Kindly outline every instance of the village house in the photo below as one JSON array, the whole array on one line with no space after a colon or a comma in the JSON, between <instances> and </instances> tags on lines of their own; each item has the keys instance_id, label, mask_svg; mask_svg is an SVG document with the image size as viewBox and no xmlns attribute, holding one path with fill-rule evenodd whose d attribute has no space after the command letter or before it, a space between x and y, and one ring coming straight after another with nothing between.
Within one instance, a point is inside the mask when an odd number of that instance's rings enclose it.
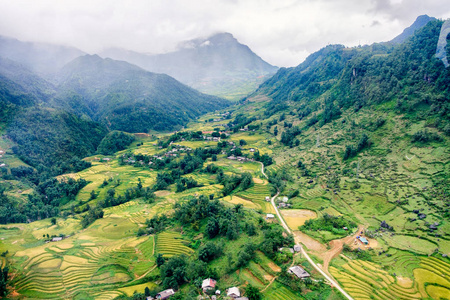
<instances>
[{"instance_id":1,"label":"village house","mask_svg":"<svg viewBox=\"0 0 450 300\"><path fill-rule=\"evenodd\" d=\"M270 201L270 197L268 196L267 196L264 198L266 199L264 200L269 202Z\"/></svg>"},{"instance_id":2,"label":"village house","mask_svg":"<svg viewBox=\"0 0 450 300\"><path fill-rule=\"evenodd\" d=\"M51 241L54 242L60 241L63 240L63 237L53 237Z\"/></svg>"},{"instance_id":3,"label":"village house","mask_svg":"<svg viewBox=\"0 0 450 300\"><path fill-rule=\"evenodd\" d=\"M291 204L287 204L282 202L280 203L279 203L278 207L281 208L287 208L291 207Z\"/></svg>"},{"instance_id":4,"label":"village house","mask_svg":"<svg viewBox=\"0 0 450 300\"><path fill-rule=\"evenodd\" d=\"M208 279L203 280L202 284L202 288L203 292L205 292L207 291L215 288L217 282L216 281L216 280L210 278L206 278Z\"/></svg>"},{"instance_id":5,"label":"village house","mask_svg":"<svg viewBox=\"0 0 450 300\"><path fill-rule=\"evenodd\" d=\"M169 299L173 294L174 296L175 292L173 289L168 289L159 293L154 297L156 298L151 297L147 297L147 300L154 300L154 299L158 300L162 300Z\"/></svg>"},{"instance_id":6,"label":"village house","mask_svg":"<svg viewBox=\"0 0 450 300\"><path fill-rule=\"evenodd\" d=\"M299 245L294 245L293 249L294 249L295 252L300 252L301 250L301 246Z\"/></svg>"},{"instance_id":7,"label":"village house","mask_svg":"<svg viewBox=\"0 0 450 300\"><path fill-rule=\"evenodd\" d=\"M266 214L266 219L273 219L276 217L272 214L268 214L270 213Z\"/></svg>"},{"instance_id":8,"label":"village house","mask_svg":"<svg viewBox=\"0 0 450 300\"><path fill-rule=\"evenodd\" d=\"M294 254L294 249L292 248L282 248L284 247L280 248L279 249L278 248L279 252L283 252L283 249L287 249L290 253Z\"/></svg>"},{"instance_id":9,"label":"village house","mask_svg":"<svg viewBox=\"0 0 450 300\"><path fill-rule=\"evenodd\" d=\"M366 238L361 236L357 236L357 238L362 244L367 245L369 244L369 242Z\"/></svg>"},{"instance_id":10,"label":"village house","mask_svg":"<svg viewBox=\"0 0 450 300\"><path fill-rule=\"evenodd\" d=\"M299 278L302 279L309 277L310 277L310 274L304 270L304 269L299 266L292 266L294 267L290 267L287 272L294 275Z\"/></svg>"},{"instance_id":11,"label":"village house","mask_svg":"<svg viewBox=\"0 0 450 300\"><path fill-rule=\"evenodd\" d=\"M241 296L239 288L235 287L232 287L227 290L227 296L233 298L237 298Z\"/></svg>"}]
</instances>

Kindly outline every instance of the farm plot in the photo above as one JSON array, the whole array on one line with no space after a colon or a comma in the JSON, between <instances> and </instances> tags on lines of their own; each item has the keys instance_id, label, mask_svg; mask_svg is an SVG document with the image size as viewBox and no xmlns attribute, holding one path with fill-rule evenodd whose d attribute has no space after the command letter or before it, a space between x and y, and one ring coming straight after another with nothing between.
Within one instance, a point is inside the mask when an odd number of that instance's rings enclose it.
<instances>
[{"instance_id":1,"label":"farm plot","mask_svg":"<svg viewBox=\"0 0 450 300\"><path fill-rule=\"evenodd\" d=\"M144 237L140 238L134 237L117 240L104 240L97 243L95 238L87 234L96 229L91 228L75 242L68 239L57 243L45 244L39 247L17 252L14 258L15 266L19 272L14 278L13 283L18 293L26 297L39 299L64 298L68 299L77 296L84 290L88 289L94 292L97 286L101 286L103 291L113 291L123 284L144 273L154 266L153 249L153 238ZM138 266L142 268L139 272L134 269Z\"/></svg>"},{"instance_id":2,"label":"farm plot","mask_svg":"<svg viewBox=\"0 0 450 300\"><path fill-rule=\"evenodd\" d=\"M243 199L251 201L260 207L263 212L268 213L273 213L275 212L272 206L269 202L265 200L266 197L270 197L271 193L269 184L267 185L255 183L252 187L244 191L242 191L236 194L236 196L243 198Z\"/></svg>"},{"instance_id":3,"label":"farm plot","mask_svg":"<svg viewBox=\"0 0 450 300\"><path fill-rule=\"evenodd\" d=\"M421 258L420 267L413 269L414 282L407 278L399 277L395 277L386 271L382 270L379 265L370 262L358 260L350 261L343 265L340 270L330 266L330 273L342 284L346 291L356 299L419 299L431 297L434 299L450 294L450 281L448 277L450 274L450 264L433 257ZM438 288L427 288L430 286L435 286Z\"/></svg>"},{"instance_id":4,"label":"farm plot","mask_svg":"<svg viewBox=\"0 0 450 300\"><path fill-rule=\"evenodd\" d=\"M295 300L300 299L298 300L305 299L301 296L300 292L294 292L287 288L283 285L277 282L274 282L266 291L264 294L264 299L267 300Z\"/></svg>"},{"instance_id":5,"label":"farm plot","mask_svg":"<svg viewBox=\"0 0 450 300\"><path fill-rule=\"evenodd\" d=\"M313 219L317 217L317 215L314 211L298 209L290 209L288 210L281 210L281 213L284 219L287 223L289 227L295 230L300 226L304 224L306 220Z\"/></svg>"},{"instance_id":6,"label":"farm plot","mask_svg":"<svg viewBox=\"0 0 450 300\"><path fill-rule=\"evenodd\" d=\"M175 255L184 254L188 255L193 254L194 250L186 246L187 242L183 240L181 234L175 232L171 232L167 231L169 232L164 232L157 235L156 242L156 252L163 255L165 257L171 257Z\"/></svg>"},{"instance_id":7,"label":"farm plot","mask_svg":"<svg viewBox=\"0 0 450 300\"><path fill-rule=\"evenodd\" d=\"M236 196L232 196L234 195L223 198L223 200L236 205L238 204L242 204L244 207L252 209L260 209L261 207L261 206L249 200Z\"/></svg>"}]
</instances>

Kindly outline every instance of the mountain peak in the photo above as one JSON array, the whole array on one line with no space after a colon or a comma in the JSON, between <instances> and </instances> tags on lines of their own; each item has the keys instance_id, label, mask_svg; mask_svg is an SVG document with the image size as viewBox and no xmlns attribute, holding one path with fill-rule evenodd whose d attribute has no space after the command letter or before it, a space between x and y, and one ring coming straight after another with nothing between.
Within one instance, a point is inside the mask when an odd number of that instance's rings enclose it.
<instances>
[{"instance_id":1,"label":"mountain peak","mask_svg":"<svg viewBox=\"0 0 450 300\"><path fill-rule=\"evenodd\" d=\"M416 19L412 25L404 29L402 33L390 41L389 43L396 44L400 44L404 42L407 39L414 34L415 31L423 27L429 22L435 20L436 20L436 18L428 16L429 15L421 15L416 18Z\"/></svg>"},{"instance_id":2,"label":"mountain peak","mask_svg":"<svg viewBox=\"0 0 450 300\"><path fill-rule=\"evenodd\" d=\"M225 32L221 33L218 33L213 35L208 38L208 40L218 43L222 43L237 42L237 39L230 33Z\"/></svg>"}]
</instances>

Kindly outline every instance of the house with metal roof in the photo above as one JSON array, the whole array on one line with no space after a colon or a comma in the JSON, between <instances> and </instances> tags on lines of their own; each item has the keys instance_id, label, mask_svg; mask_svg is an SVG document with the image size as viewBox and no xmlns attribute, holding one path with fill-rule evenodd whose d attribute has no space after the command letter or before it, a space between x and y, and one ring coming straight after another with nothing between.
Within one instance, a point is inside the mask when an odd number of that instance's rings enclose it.
<instances>
[{"instance_id":1,"label":"house with metal roof","mask_svg":"<svg viewBox=\"0 0 450 300\"><path fill-rule=\"evenodd\" d=\"M239 288L235 287L232 287L227 290L227 296L233 298L239 298L241 294L240 295L240 291Z\"/></svg>"},{"instance_id":2,"label":"house with metal roof","mask_svg":"<svg viewBox=\"0 0 450 300\"><path fill-rule=\"evenodd\" d=\"M310 277L310 274L304 270L304 269L299 266L294 266L290 268L289 268L287 272L294 275L299 278L301 279L305 278Z\"/></svg>"}]
</instances>

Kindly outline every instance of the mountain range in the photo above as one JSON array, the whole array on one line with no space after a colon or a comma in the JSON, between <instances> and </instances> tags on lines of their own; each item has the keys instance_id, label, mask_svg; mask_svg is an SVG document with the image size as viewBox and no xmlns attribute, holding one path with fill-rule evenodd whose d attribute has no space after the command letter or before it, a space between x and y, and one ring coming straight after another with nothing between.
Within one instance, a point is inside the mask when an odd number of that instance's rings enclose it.
<instances>
[{"instance_id":1,"label":"mountain range","mask_svg":"<svg viewBox=\"0 0 450 300\"><path fill-rule=\"evenodd\" d=\"M97 145L108 130L121 130L131 132L148 132L152 130L172 130L180 128L200 115L230 105L227 100L203 94L164 74L157 74L144 69L170 73L193 85L200 85L211 79L233 84L230 78L238 79L239 84L247 85L249 78L261 80L278 69L265 62L246 46L239 43L231 34L223 33L204 39L197 39L183 43L176 52L153 56L120 50L105 51L102 56L112 56L128 61L122 61L87 54L75 48L19 41L11 38L0 37L0 91L2 126L8 121L7 132L17 144L17 152L27 161L27 156L40 157L40 151L34 151L32 155L27 152L40 136L54 135L54 124L67 134L49 142L50 146L64 140L71 145L72 153L80 157L93 153ZM445 131L449 128L445 113L448 108L437 95L447 97L445 72L437 67L437 61L430 58L435 54L437 41L426 40L425 36L434 39L439 28L428 24L437 24L435 19L422 15L411 27L390 43L383 43L357 48L346 48L340 45L328 46L311 55L301 64L294 68L282 68L272 77L260 85L255 93L269 96L272 100L266 107L265 115L270 116L295 104L295 108L302 118L311 117L311 123L318 122L324 124L339 116L342 110L352 106L356 109L381 101L382 96L388 99L397 99L397 106L412 109L423 109L432 103L432 116L445 115L437 127ZM89 134L72 134L74 124L80 128L96 127L95 142L89 141ZM52 165L53 160L46 159L31 163L35 166L42 163ZM420 69L412 69L407 63L413 62ZM87 125L97 121L99 127ZM30 126L41 130L28 130Z\"/></svg>"},{"instance_id":2,"label":"mountain range","mask_svg":"<svg viewBox=\"0 0 450 300\"><path fill-rule=\"evenodd\" d=\"M176 51L163 54L151 55L115 48L108 49L101 53L100 56L127 61L137 65L149 71L159 73L165 73L186 84L205 93L221 96L231 96L231 100L242 97L256 89L259 84L276 72L278 68L267 63L258 56L247 46L240 43L229 33L219 33L206 38L195 39L181 43Z\"/></svg>"}]
</instances>

